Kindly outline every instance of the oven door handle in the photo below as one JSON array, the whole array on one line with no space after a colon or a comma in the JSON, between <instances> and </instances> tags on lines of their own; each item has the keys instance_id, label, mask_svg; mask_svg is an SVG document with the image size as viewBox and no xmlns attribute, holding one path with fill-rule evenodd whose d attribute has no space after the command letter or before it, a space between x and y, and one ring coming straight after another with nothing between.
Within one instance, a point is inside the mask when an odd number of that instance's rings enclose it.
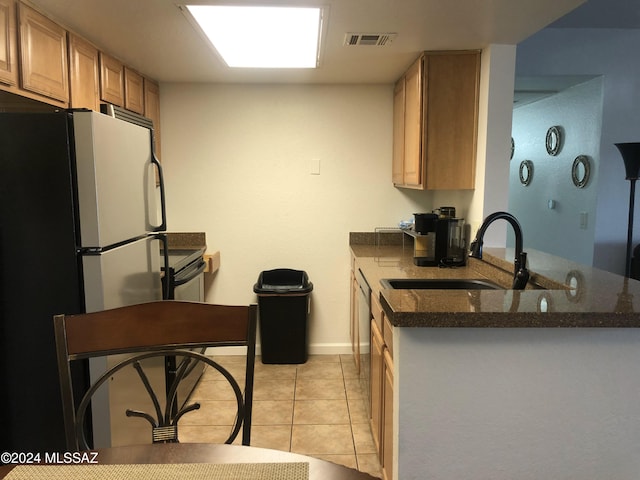
<instances>
[{"instance_id":1,"label":"oven door handle","mask_svg":"<svg viewBox=\"0 0 640 480\"><path fill-rule=\"evenodd\" d=\"M202 259L197 265L194 271L192 268L186 269L187 271L185 273L175 277L173 283L174 287L182 285L187 283L200 274L206 269L206 263Z\"/></svg>"}]
</instances>

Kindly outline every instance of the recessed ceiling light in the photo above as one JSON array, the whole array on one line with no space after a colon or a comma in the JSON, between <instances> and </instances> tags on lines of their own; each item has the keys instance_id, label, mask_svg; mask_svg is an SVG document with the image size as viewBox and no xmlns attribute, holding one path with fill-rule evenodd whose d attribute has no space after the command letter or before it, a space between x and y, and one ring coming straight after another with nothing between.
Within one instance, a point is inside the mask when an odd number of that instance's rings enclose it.
<instances>
[{"instance_id":1,"label":"recessed ceiling light","mask_svg":"<svg viewBox=\"0 0 640 480\"><path fill-rule=\"evenodd\" d=\"M317 68L322 16L322 9L313 7L262 6L187 5L188 11L228 66L246 68Z\"/></svg>"}]
</instances>

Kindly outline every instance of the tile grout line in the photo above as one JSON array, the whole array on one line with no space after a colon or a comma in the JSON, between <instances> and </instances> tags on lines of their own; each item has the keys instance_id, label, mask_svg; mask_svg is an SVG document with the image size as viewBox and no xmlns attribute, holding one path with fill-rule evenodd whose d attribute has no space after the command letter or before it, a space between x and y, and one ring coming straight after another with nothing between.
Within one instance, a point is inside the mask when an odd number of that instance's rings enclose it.
<instances>
[{"instance_id":1,"label":"tile grout line","mask_svg":"<svg viewBox=\"0 0 640 480\"><path fill-rule=\"evenodd\" d=\"M293 391L292 413L291 416L291 426L289 438L289 451L292 452L293 442L293 432L295 415L296 405L296 399L298 379L298 368L300 367L296 364L295 373Z\"/></svg>"},{"instance_id":2,"label":"tile grout line","mask_svg":"<svg viewBox=\"0 0 640 480\"><path fill-rule=\"evenodd\" d=\"M352 449L353 467L360 471L367 471L370 460L369 455L365 453L363 458L358 457L357 443L363 440L361 425L361 400L349 401L349 390L356 396L355 386L353 382L354 374L350 357L339 356L338 360L340 371L340 383L343 391L342 395L346 404L348 416L350 439ZM289 435L281 439L289 442L287 446L282 442L282 448L287 448L288 452L293 452L293 432L295 421L296 410L302 407L297 403L301 401L304 405L301 413L307 412L308 408L316 408L309 403L314 401L315 395L299 400L297 389L301 379L305 380L310 372L315 372L317 365L312 365L312 369L308 370L302 365L296 365L292 371L293 387L291 416L289 422ZM321 378L335 378L334 374L327 376L322 369L318 369L322 373ZM308 455L322 458L323 455ZM327 453L327 455L339 455L336 453ZM357 439L355 434L357 429L359 435ZM322 393L318 393L321 402ZM341 460L335 459L338 464ZM333 372L335 367L330 367Z\"/></svg>"},{"instance_id":3,"label":"tile grout line","mask_svg":"<svg viewBox=\"0 0 640 480\"><path fill-rule=\"evenodd\" d=\"M349 423L351 434L352 443L355 461L356 465L356 469L360 470L360 467L357 454L356 443L353 426L353 418L351 408L348 397L347 392L347 388L344 369L343 358L339 356L340 360L340 364L342 377L343 388L344 386L345 399L349 416Z\"/></svg>"}]
</instances>

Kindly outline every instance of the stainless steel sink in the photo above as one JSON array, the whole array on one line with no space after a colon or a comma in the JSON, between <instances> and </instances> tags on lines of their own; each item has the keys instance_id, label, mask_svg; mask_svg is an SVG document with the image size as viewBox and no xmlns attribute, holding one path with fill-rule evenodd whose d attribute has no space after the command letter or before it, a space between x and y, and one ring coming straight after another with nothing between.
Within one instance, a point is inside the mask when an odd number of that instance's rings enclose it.
<instances>
[{"instance_id":1,"label":"stainless steel sink","mask_svg":"<svg viewBox=\"0 0 640 480\"><path fill-rule=\"evenodd\" d=\"M468 290L491 289L502 289L504 288L488 280L474 279L382 279L380 282L383 288L392 289L443 289Z\"/></svg>"}]
</instances>

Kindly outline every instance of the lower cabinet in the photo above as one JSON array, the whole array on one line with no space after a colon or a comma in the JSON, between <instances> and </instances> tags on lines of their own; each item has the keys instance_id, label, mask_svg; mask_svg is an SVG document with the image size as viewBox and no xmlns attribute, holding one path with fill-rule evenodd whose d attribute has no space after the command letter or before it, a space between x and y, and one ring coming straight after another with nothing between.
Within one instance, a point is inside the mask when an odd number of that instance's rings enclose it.
<instances>
[{"instance_id":1,"label":"lower cabinet","mask_svg":"<svg viewBox=\"0 0 640 480\"><path fill-rule=\"evenodd\" d=\"M392 354L393 328L387 319L377 298L372 293L371 300L371 311L372 315L371 328L371 377L370 381L371 413L371 428L374 441L381 465L384 480L393 480L393 443L394 439L393 428L393 358Z\"/></svg>"},{"instance_id":2,"label":"lower cabinet","mask_svg":"<svg viewBox=\"0 0 640 480\"><path fill-rule=\"evenodd\" d=\"M374 442L379 458L382 459L382 432L383 424L382 420L383 412L383 400L384 360L384 352L385 348L383 338L375 320L371 321L371 337L370 341L371 363L370 370L371 378L370 382L371 396L371 429Z\"/></svg>"},{"instance_id":3,"label":"lower cabinet","mask_svg":"<svg viewBox=\"0 0 640 480\"><path fill-rule=\"evenodd\" d=\"M393 383L393 359L389 349L384 349L383 375L384 379L382 387L383 391L382 436L382 451L381 462L382 466L383 480L389 480L393 478L393 446L394 442L393 415L394 381Z\"/></svg>"}]
</instances>

